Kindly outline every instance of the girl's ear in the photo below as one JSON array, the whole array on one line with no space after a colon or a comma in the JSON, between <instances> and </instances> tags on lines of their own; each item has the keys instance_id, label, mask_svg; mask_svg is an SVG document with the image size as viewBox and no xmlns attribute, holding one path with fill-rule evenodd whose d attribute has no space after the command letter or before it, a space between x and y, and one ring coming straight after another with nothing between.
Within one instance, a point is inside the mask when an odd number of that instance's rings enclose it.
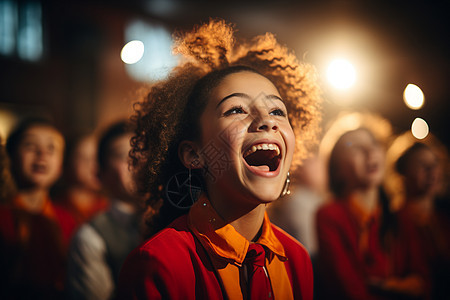
<instances>
[{"instance_id":1,"label":"girl's ear","mask_svg":"<svg viewBox=\"0 0 450 300\"><path fill-rule=\"evenodd\" d=\"M183 141L179 144L178 151L178 155L180 160L186 168L191 169L199 169L203 167L203 161L199 155L198 154L198 148L197 144L191 141Z\"/></svg>"}]
</instances>

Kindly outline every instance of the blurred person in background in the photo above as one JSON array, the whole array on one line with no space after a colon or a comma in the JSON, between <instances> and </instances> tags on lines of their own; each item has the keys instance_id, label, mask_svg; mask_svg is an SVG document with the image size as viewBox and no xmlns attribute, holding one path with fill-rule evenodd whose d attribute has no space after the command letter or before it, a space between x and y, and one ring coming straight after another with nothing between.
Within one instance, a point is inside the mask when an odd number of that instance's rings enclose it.
<instances>
[{"instance_id":1,"label":"blurred person in background","mask_svg":"<svg viewBox=\"0 0 450 300\"><path fill-rule=\"evenodd\" d=\"M69 299L109 299L114 298L120 268L129 252L137 246L141 240L140 227L140 211L135 190L133 175L129 168L129 152L131 148L130 143L132 132L126 122L120 122L109 127L100 139L98 149L99 176L104 189L108 196L111 204L109 209L82 225L74 236L70 247L67 286L67 294Z\"/></svg>"},{"instance_id":2,"label":"blurred person in background","mask_svg":"<svg viewBox=\"0 0 450 300\"><path fill-rule=\"evenodd\" d=\"M326 182L327 178L326 169L321 158L315 155L304 160L297 170L291 174L291 193L269 206L268 211L270 217L273 223L279 226L301 242L307 248L314 266L316 258L318 248L315 227L315 219L318 208L324 203L326 196Z\"/></svg>"},{"instance_id":3,"label":"blurred person in background","mask_svg":"<svg viewBox=\"0 0 450 300\"><path fill-rule=\"evenodd\" d=\"M334 200L320 208L317 214L317 230L319 245L318 267L317 271L319 299L425 299L427 295L427 271L416 239L397 223L396 216L390 211L388 199L381 186L384 177L385 163L385 149L368 129L360 128L345 133L338 139L331 152L329 160L329 186L334 195Z\"/></svg>"},{"instance_id":4,"label":"blurred person in background","mask_svg":"<svg viewBox=\"0 0 450 300\"><path fill-rule=\"evenodd\" d=\"M395 166L398 173L403 177L404 189L404 204L399 213L399 222L406 224L411 225L420 240L420 244L424 251L428 265L430 269L432 278L432 299L450 299L450 221L449 216L443 213L439 208L437 200L443 184L443 164L439 160L438 155L434 152L432 148L423 143L417 142L403 152L396 162Z\"/></svg>"},{"instance_id":5,"label":"blurred person in background","mask_svg":"<svg viewBox=\"0 0 450 300\"><path fill-rule=\"evenodd\" d=\"M97 150L98 142L95 136L91 134L80 134L72 137L68 140L65 159L63 180L62 187L54 200L68 210L72 214L78 226L87 221L100 212L106 210L109 204L108 200L101 192L101 184L98 175L98 171Z\"/></svg>"},{"instance_id":6,"label":"blurred person in background","mask_svg":"<svg viewBox=\"0 0 450 300\"><path fill-rule=\"evenodd\" d=\"M0 241L2 257L5 264L1 267L2 277L6 279L2 284L2 299L57 299L62 297L65 271L67 248L75 223L72 217L67 211L53 203L49 196L49 189L61 175L65 143L62 133L48 121L43 119L29 119L22 122L9 136L6 147L11 161L11 170L17 189L16 193L0 210Z\"/></svg>"}]
</instances>

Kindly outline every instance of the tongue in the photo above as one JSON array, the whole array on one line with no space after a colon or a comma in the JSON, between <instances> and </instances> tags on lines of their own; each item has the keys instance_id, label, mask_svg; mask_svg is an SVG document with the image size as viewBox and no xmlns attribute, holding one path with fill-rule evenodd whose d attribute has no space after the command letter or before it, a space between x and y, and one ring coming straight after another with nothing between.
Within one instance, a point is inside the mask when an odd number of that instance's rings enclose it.
<instances>
[{"instance_id":1,"label":"tongue","mask_svg":"<svg viewBox=\"0 0 450 300\"><path fill-rule=\"evenodd\" d=\"M259 166L252 166L252 168L255 168L261 171L268 172L270 171L270 169L268 165L261 165Z\"/></svg>"}]
</instances>

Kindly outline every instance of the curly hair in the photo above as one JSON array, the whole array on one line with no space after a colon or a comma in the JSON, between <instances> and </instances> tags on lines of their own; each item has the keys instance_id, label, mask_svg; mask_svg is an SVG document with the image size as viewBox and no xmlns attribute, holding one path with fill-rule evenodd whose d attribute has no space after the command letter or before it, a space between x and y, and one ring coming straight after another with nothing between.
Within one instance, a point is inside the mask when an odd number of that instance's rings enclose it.
<instances>
[{"instance_id":1,"label":"curly hair","mask_svg":"<svg viewBox=\"0 0 450 300\"><path fill-rule=\"evenodd\" d=\"M164 206L160 210L164 197L163 188L169 178L181 170L186 170L178 159L178 144L184 139L195 138L200 132L197 122L206 105L210 91L218 85L223 78L230 74L246 70L261 74L270 80L277 88L286 105L290 122L296 136L296 149L291 169L297 167L317 142L317 137L321 120L321 91L319 87L315 68L308 64L299 62L293 52L278 43L273 34L267 33L236 45L234 34L234 27L222 20L211 19L208 23L197 26L190 32L178 33L174 34L175 44L174 52L183 56L183 60L167 79L154 84L143 99L135 104L135 113L131 120L135 123L136 133L131 142L132 148L130 155L132 159L132 165L136 170L138 186L141 191L150 195L147 204L152 211L164 215ZM174 208L167 208L167 213L161 227L165 226L174 218L184 212L174 212Z\"/></svg>"}]
</instances>

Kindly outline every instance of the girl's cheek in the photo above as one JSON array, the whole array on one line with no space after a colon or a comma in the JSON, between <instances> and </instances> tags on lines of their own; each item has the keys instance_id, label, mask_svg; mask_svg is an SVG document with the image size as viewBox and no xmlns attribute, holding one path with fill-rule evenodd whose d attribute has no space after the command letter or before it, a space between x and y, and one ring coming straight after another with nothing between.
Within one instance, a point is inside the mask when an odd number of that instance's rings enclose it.
<instances>
[{"instance_id":1,"label":"girl's cheek","mask_svg":"<svg viewBox=\"0 0 450 300\"><path fill-rule=\"evenodd\" d=\"M245 135L246 130L243 127L240 121L235 121L237 122L230 123L225 127L220 129L217 133L217 135L218 139L222 141L225 145L226 146L230 147L231 146L237 145L243 142Z\"/></svg>"},{"instance_id":2,"label":"girl's cheek","mask_svg":"<svg viewBox=\"0 0 450 300\"><path fill-rule=\"evenodd\" d=\"M293 129L290 124L289 121L286 121L286 123L281 123L280 127L284 136L288 143L295 144L295 135Z\"/></svg>"},{"instance_id":3,"label":"girl's cheek","mask_svg":"<svg viewBox=\"0 0 450 300\"><path fill-rule=\"evenodd\" d=\"M34 159L34 157L33 153L23 153L19 158L21 162L20 164L24 167L31 165Z\"/></svg>"}]
</instances>

